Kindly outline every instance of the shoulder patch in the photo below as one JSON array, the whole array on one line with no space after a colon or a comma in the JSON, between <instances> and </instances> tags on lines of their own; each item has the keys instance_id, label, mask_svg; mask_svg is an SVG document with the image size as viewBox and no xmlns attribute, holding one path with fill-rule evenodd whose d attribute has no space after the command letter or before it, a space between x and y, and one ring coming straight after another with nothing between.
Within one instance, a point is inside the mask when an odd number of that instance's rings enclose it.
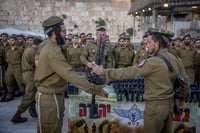
<instances>
[{"instance_id":1,"label":"shoulder patch","mask_svg":"<svg viewBox=\"0 0 200 133\"><path fill-rule=\"evenodd\" d=\"M144 65L146 61L146 59L142 60L137 66L138 67L140 67Z\"/></svg>"}]
</instances>

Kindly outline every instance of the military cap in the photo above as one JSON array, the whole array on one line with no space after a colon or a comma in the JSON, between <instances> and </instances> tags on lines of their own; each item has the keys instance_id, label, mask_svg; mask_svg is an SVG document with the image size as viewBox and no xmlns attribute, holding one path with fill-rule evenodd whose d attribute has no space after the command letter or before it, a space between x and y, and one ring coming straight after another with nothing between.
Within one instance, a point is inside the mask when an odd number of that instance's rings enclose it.
<instances>
[{"instance_id":1,"label":"military cap","mask_svg":"<svg viewBox=\"0 0 200 133\"><path fill-rule=\"evenodd\" d=\"M124 32L119 35L119 39L124 39L124 38L126 35L126 33Z\"/></svg>"},{"instance_id":2,"label":"military cap","mask_svg":"<svg viewBox=\"0 0 200 133\"><path fill-rule=\"evenodd\" d=\"M106 31L106 27L105 26L101 26L97 25L96 27L96 31Z\"/></svg>"},{"instance_id":3,"label":"military cap","mask_svg":"<svg viewBox=\"0 0 200 133\"><path fill-rule=\"evenodd\" d=\"M166 36L171 38L172 37L174 36L174 33L167 30L161 29L150 28L148 31L150 33L159 33Z\"/></svg>"},{"instance_id":4,"label":"military cap","mask_svg":"<svg viewBox=\"0 0 200 133\"><path fill-rule=\"evenodd\" d=\"M50 27L61 24L61 22L62 24L64 20L61 18L57 16L52 16L50 17L44 21L42 25L44 28L49 27Z\"/></svg>"},{"instance_id":5,"label":"military cap","mask_svg":"<svg viewBox=\"0 0 200 133\"><path fill-rule=\"evenodd\" d=\"M130 40L130 36L128 35L126 35L122 37L124 38L122 39L126 40Z\"/></svg>"},{"instance_id":6,"label":"military cap","mask_svg":"<svg viewBox=\"0 0 200 133\"><path fill-rule=\"evenodd\" d=\"M1 35L0 36L5 35L8 37L9 35L6 33L1 33Z\"/></svg>"}]
</instances>

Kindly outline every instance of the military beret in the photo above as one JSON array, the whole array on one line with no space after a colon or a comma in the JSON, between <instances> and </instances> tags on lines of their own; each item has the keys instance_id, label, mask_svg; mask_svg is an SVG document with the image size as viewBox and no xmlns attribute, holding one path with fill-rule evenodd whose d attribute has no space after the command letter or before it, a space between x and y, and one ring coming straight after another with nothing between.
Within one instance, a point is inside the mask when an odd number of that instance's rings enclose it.
<instances>
[{"instance_id":1,"label":"military beret","mask_svg":"<svg viewBox=\"0 0 200 133\"><path fill-rule=\"evenodd\" d=\"M104 26L96 26L96 31L106 31L106 27Z\"/></svg>"},{"instance_id":2,"label":"military beret","mask_svg":"<svg viewBox=\"0 0 200 133\"><path fill-rule=\"evenodd\" d=\"M63 23L64 20L61 18L57 16L52 16L50 17L44 21L42 25L44 28L49 27L53 27L51 26L57 25Z\"/></svg>"}]
</instances>

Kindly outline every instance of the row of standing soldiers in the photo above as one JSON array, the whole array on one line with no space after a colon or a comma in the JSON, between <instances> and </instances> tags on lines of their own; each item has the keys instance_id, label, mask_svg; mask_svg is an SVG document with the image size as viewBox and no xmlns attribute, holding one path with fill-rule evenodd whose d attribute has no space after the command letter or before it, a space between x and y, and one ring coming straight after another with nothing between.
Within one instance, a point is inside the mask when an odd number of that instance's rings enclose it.
<instances>
[{"instance_id":1,"label":"row of standing soldiers","mask_svg":"<svg viewBox=\"0 0 200 133\"><path fill-rule=\"evenodd\" d=\"M13 36L8 37L7 33L3 33L1 36L0 55L1 75L1 90L2 96L1 101L8 101L12 100L14 95L14 91L16 87L16 82L19 89L22 94L25 92L25 87L23 83L22 76L23 71L27 71L27 68L23 68L22 56L25 49L33 44L34 36L28 36L25 44L23 35ZM106 68L110 68L114 67L116 68L127 67L132 65L136 65L140 64L143 59L148 58L149 55L145 46L148 40L146 39L148 33L145 33L140 47L135 52L130 42L130 37L123 34L119 36L118 42L113 48L109 40L109 36L108 35L105 41L106 43L104 54L104 59L103 66ZM66 58L67 62L73 67L75 71L80 72L84 72L86 66L91 68L91 62L95 61L96 54L98 47L92 36L86 38L85 34L83 33L79 35L73 35L65 40L71 40L63 45L63 53ZM190 79L190 84L196 83L200 86L200 39L193 40L190 35L186 35L182 38L177 38L169 43L169 51L178 56L182 59L184 65L187 73ZM8 93L7 97L4 97L4 95L7 91Z\"/></svg>"}]
</instances>

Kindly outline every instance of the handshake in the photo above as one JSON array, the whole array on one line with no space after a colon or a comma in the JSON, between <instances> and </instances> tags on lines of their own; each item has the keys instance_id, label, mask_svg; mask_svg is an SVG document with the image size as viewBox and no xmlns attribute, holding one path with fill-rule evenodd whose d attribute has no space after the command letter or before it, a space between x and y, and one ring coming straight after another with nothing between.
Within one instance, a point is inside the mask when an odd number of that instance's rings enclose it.
<instances>
[{"instance_id":1,"label":"handshake","mask_svg":"<svg viewBox=\"0 0 200 133\"><path fill-rule=\"evenodd\" d=\"M93 63L91 67L92 69L92 70L95 74L100 75L102 74L104 68L101 66L94 64Z\"/></svg>"},{"instance_id":2,"label":"handshake","mask_svg":"<svg viewBox=\"0 0 200 133\"><path fill-rule=\"evenodd\" d=\"M91 65L87 67L90 67L92 71L93 74L91 75L93 76L89 76L91 80L92 77L92 81L91 82L97 85L101 85L102 88L102 84L104 88L105 85L103 81L103 78L100 76L103 71L103 67L95 64L96 63L91 63ZM103 89L101 89L100 96L108 98L106 97L108 97L108 93Z\"/></svg>"}]
</instances>

